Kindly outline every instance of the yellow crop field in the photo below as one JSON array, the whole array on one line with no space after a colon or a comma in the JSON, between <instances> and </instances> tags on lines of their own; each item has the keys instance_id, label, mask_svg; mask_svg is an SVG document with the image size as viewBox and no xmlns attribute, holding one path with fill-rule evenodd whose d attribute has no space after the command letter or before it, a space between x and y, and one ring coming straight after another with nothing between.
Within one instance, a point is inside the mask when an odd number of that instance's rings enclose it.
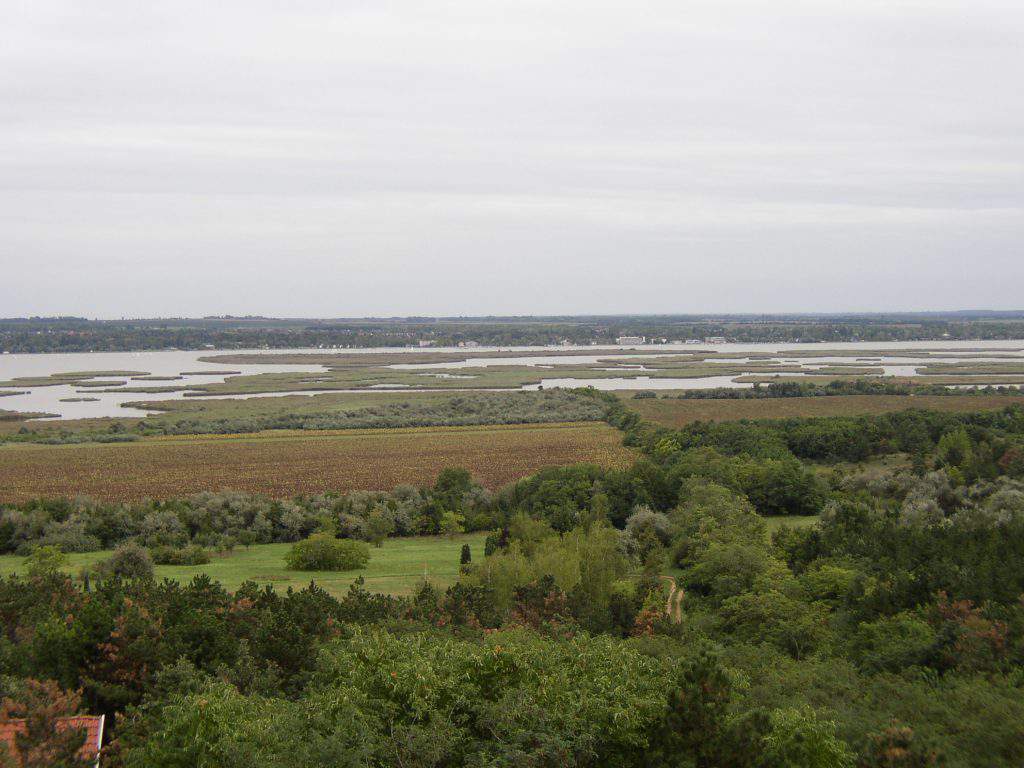
<instances>
[{"instance_id":1,"label":"yellow crop field","mask_svg":"<svg viewBox=\"0 0 1024 768\"><path fill-rule=\"evenodd\" d=\"M25 444L0 446L0 501L15 502L36 498L84 495L99 499L124 501L179 496L202 490L232 489L283 497L329 490L386 490L403 483L428 484L446 467L465 467L492 489L548 466L584 461L619 467L632 461L634 453L621 445L622 433L600 422L557 424L434 428L295 433L266 432L241 436L203 436L148 439L133 443L41 446Z\"/></svg>"}]
</instances>

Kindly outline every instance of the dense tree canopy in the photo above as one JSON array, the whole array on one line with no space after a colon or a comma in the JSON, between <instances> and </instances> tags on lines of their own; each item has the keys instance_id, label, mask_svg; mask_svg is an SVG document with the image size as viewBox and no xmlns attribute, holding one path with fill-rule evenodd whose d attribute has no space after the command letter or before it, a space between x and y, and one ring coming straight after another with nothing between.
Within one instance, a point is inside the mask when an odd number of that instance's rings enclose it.
<instances>
[{"instance_id":1,"label":"dense tree canopy","mask_svg":"<svg viewBox=\"0 0 1024 768\"><path fill-rule=\"evenodd\" d=\"M609 408L608 416L645 455L625 470L584 465L550 468L491 495L462 470L448 470L430 487L276 500L218 493L132 506L53 500L6 508L0 515L0 548L28 557L26 575L0 579L0 696L31 707L31 691L49 685L60 696L82 696L82 709L114 715L105 766L252 765L593 766L1016 766L1024 762L1024 487L1019 456L1024 422L1019 409L966 416L913 412L861 419L794 420L660 431ZM388 535L449 533L462 527L489 531L484 558L459 557L457 582L443 591L426 582L408 598L372 594L359 580L340 601L315 586L283 594L247 583L232 594L202 575L186 585L153 580L149 553L165 562L200 556L225 542L317 542L316 552L368 547ZM119 545L119 553L80 580L61 573L63 553Z\"/></svg>"}]
</instances>

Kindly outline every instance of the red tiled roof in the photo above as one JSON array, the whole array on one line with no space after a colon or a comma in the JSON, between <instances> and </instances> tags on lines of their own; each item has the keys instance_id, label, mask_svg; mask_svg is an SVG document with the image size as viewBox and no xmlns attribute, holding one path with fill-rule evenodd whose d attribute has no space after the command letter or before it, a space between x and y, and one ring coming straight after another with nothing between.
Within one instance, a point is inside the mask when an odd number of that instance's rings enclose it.
<instances>
[{"instance_id":1,"label":"red tiled roof","mask_svg":"<svg viewBox=\"0 0 1024 768\"><path fill-rule=\"evenodd\" d=\"M104 716L81 716L58 718L55 729L62 731L68 728L84 728L86 732L86 739L79 753L83 759L95 759L98 766L98 755L101 745L104 722ZM0 744L5 745L9 755L17 755L16 734L25 732L25 721L21 719L12 719L0 723Z\"/></svg>"}]
</instances>

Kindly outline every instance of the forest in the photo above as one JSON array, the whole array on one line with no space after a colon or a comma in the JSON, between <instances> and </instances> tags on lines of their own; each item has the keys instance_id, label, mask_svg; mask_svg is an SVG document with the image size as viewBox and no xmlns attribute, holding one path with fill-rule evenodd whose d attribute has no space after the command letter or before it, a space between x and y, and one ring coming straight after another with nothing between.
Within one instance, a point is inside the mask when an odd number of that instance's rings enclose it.
<instances>
[{"instance_id":1,"label":"forest","mask_svg":"<svg viewBox=\"0 0 1024 768\"><path fill-rule=\"evenodd\" d=\"M330 492L285 499L224 492L123 504L74 499L35 500L0 510L0 551L25 557L25 567L0 581L0 689L6 710L49 721L77 709L112 716L103 766L323 766L350 765L486 766L1014 766L1024 761L1024 407L963 414L917 410L863 417L693 424L673 430L648 423L609 394L604 416L642 456L621 470L583 464L548 468L492 493L462 469L448 468L430 485L397 487L388 492ZM482 557L464 548L456 581L445 589L424 581L407 597L370 592L359 579L339 598L315 585L283 591L249 581L232 593L202 574L187 583L154 579L153 562L200 562L212 552L292 541L294 565L315 542L368 542L352 553L362 563L390 536L450 536L464 531L489 531ZM76 574L61 569L63 553L102 551L107 559ZM71 746L54 765L79 765Z\"/></svg>"}]
</instances>

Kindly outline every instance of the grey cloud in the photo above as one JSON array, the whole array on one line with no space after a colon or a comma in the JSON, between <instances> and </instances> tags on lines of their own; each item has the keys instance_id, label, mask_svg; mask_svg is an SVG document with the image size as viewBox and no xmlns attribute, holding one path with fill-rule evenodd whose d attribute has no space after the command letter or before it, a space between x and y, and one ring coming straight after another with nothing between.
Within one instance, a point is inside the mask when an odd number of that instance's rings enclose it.
<instances>
[{"instance_id":1,"label":"grey cloud","mask_svg":"<svg viewBox=\"0 0 1024 768\"><path fill-rule=\"evenodd\" d=\"M0 35L0 315L70 312L96 316L253 312L294 315L425 313L746 311L1018 307L1024 276L1024 103L1017 97L1024 9L1005 2L734 2L362 2L80 3L41 0L17 3Z\"/></svg>"}]
</instances>

